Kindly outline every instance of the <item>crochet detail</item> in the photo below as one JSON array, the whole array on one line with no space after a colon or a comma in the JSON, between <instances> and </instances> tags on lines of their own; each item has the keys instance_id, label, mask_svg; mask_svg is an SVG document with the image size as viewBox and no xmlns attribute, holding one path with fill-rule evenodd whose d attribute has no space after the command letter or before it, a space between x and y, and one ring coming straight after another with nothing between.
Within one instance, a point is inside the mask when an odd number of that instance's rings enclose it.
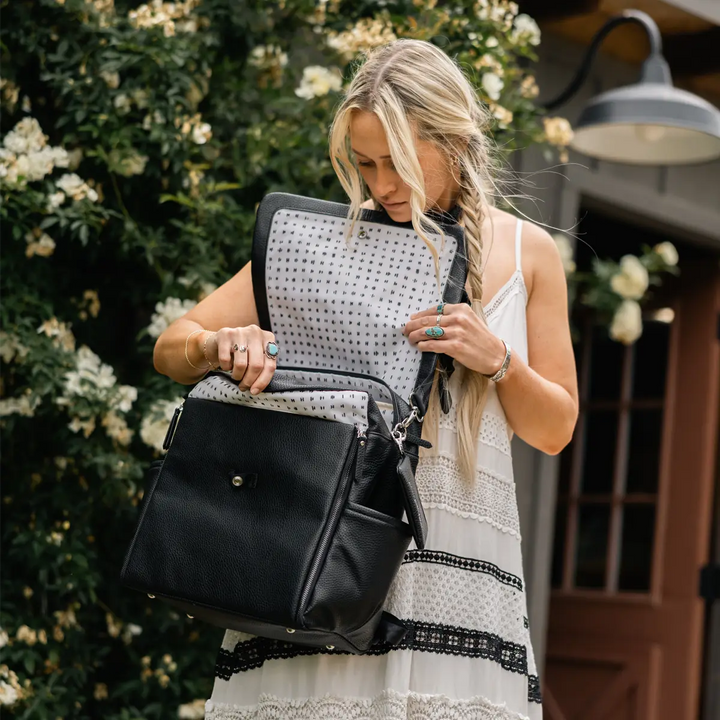
<instances>
[{"instance_id":1,"label":"crochet detail","mask_svg":"<svg viewBox=\"0 0 720 720\"><path fill-rule=\"evenodd\" d=\"M511 447L508 432L508 425L505 417L484 411L478 435L478 442L496 449L508 456L511 456ZM457 411L455 403L448 415L440 414L439 424L439 428L450 430L456 434L458 430L457 421Z\"/></svg>"},{"instance_id":2,"label":"crochet detail","mask_svg":"<svg viewBox=\"0 0 720 720\"><path fill-rule=\"evenodd\" d=\"M484 308L486 319L490 319L491 316L498 311L508 297L519 290L526 294L526 290L523 275L521 269L516 269L513 275L502 289L497 293L488 306Z\"/></svg>"},{"instance_id":3,"label":"crochet detail","mask_svg":"<svg viewBox=\"0 0 720 720\"><path fill-rule=\"evenodd\" d=\"M478 632L500 638L511 643L525 646L528 641L528 632L523 623L525 601L522 592L515 587L497 581L494 576L480 572L469 572L461 568L439 564L415 562L403 564L393 580L385 602L385 609L396 617L407 618L437 626L470 629L462 632Z\"/></svg>"},{"instance_id":4,"label":"crochet detail","mask_svg":"<svg viewBox=\"0 0 720 720\"><path fill-rule=\"evenodd\" d=\"M521 591L523 590L523 582L521 578L508 572L502 571L495 563L455 555L445 552L430 550L415 550L407 551L402 564L416 562L441 564L471 571L485 573L493 576L500 582L514 587Z\"/></svg>"},{"instance_id":5,"label":"crochet detail","mask_svg":"<svg viewBox=\"0 0 720 720\"><path fill-rule=\"evenodd\" d=\"M515 486L512 480L491 472L487 468L477 467L475 482L471 485L462 478L458 464L451 458L442 456L420 458L416 472L416 481L423 505L447 510L460 516L491 524L502 531L520 538L519 516L516 501Z\"/></svg>"},{"instance_id":6,"label":"crochet detail","mask_svg":"<svg viewBox=\"0 0 720 720\"><path fill-rule=\"evenodd\" d=\"M391 646L386 643L378 643L368 651L366 655L382 655L394 650L410 650L485 659L499 663L503 669L528 676L527 647L523 644L512 642L492 633L447 625L409 620L402 620L408 628L408 633L398 645ZM218 654L215 667L215 675L228 681L233 674L261 667L265 661L323 654L350 654L341 651L312 646L307 646L261 637L256 637L250 640L239 642L231 652L221 647Z\"/></svg>"},{"instance_id":7,"label":"crochet detail","mask_svg":"<svg viewBox=\"0 0 720 720\"><path fill-rule=\"evenodd\" d=\"M426 720L528 720L527 716L509 710L506 704L496 704L481 696L460 700L455 700L443 695L422 695L414 692L402 693L392 690L387 690L372 698L350 698L327 695L320 697L295 700L267 694L259 695L257 705L241 707L207 700L205 710L205 720L406 720L411 717Z\"/></svg>"},{"instance_id":8,"label":"crochet detail","mask_svg":"<svg viewBox=\"0 0 720 720\"><path fill-rule=\"evenodd\" d=\"M528 678L528 701L540 704L542 703L542 697L539 677L535 675L530 675Z\"/></svg>"}]
</instances>

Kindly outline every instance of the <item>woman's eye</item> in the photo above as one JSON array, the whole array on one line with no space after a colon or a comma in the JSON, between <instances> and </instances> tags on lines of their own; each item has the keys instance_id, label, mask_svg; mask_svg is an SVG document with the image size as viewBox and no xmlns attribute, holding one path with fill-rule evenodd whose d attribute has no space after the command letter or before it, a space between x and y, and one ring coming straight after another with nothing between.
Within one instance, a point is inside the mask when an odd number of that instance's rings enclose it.
<instances>
[{"instance_id":1,"label":"woman's eye","mask_svg":"<svg viewBox=\"0 0 720 720\"><path fill-rule=\"evenodd\" d=\"M363 167L367 167L371 165L373 163L365 162L358 162L358 165Z\"/></svg>"}]
</instances>

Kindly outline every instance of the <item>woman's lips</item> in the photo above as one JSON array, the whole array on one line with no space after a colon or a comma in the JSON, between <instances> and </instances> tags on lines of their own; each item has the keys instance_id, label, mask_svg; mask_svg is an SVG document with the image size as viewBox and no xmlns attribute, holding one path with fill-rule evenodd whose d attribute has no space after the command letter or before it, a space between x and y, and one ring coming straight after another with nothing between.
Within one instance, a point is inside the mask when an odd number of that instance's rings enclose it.
<instances>
[{"instance_id":1,"label":"woman's lips","mask_svg":"<svg viewBox=\"0 0 720 720\"><path fill-rule=\"evenodd\" d=\"M398 203L382 203L384 207L388 207L392 208L401 206L402 205L406 203L404 202L400 202Z\"/></svg>"}]
</instances>

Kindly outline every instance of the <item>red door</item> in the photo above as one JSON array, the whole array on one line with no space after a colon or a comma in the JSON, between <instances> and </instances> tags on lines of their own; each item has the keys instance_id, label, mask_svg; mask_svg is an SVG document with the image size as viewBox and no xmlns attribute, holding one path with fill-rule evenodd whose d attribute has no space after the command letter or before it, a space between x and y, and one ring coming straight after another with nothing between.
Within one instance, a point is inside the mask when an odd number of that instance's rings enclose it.
<instances>
[{"instance_id":1,"label":"red door","mask_svg":"<svg viewBox=\"0 0 720 720\"><path fill-rule=\"evenodd\" d=\"M573 442L563 451L557 508L553 578L543 690L545 720L697 720L702 678L704 606L699 594L699 573L709 554L718 415L720 284L719 258L677 243L681 256L681 277L671 278L656 304L672 310L646 313L642 338L629 348L608 339L606 330L586 323L576 346L581 393L581 411ZM619 247L628 247L617 234ZM642 231L624 226L635 235ZM614 222L595 218L598 224Z\"/></svg>"}]
</instances>

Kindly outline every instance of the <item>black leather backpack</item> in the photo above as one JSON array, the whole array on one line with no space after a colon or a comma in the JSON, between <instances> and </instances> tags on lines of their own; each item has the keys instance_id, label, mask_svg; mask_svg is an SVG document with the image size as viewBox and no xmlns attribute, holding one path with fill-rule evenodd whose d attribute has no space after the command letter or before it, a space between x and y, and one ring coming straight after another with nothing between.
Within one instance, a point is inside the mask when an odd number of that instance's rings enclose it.
<instances>
[{"instance_id":1,"label":"black leather backpack","mask_svg":"<svg viewBox=\"0 0 720 720\"><path fill-rule=\"evenodd\" d=\"M166 457L152 464L137 527L121 571L122 583L211 624L271 638L361 654L377 642L398 643L407 632L401 621L382 610L385 598L411 541L423 549L428 528L414 477L421 440L421 427L438 358L452 371L447 356L419 352L402 334L402 325L412 313L440 302L455 303L466 300L462 228L449 215L435 216L445 232L444 242L435 234L442 285L438 292L433 256L409 224L394 223L384 212L364 211L351 239L355 246L346 244L347 209L345 205L274 192L259 205L253 243L253 286L261 327L274 332L281 353L271 383L257 396L241 390L228 372L212 371L196 384L176 410L165 439Z\"/></svg>"}]
</instances>

